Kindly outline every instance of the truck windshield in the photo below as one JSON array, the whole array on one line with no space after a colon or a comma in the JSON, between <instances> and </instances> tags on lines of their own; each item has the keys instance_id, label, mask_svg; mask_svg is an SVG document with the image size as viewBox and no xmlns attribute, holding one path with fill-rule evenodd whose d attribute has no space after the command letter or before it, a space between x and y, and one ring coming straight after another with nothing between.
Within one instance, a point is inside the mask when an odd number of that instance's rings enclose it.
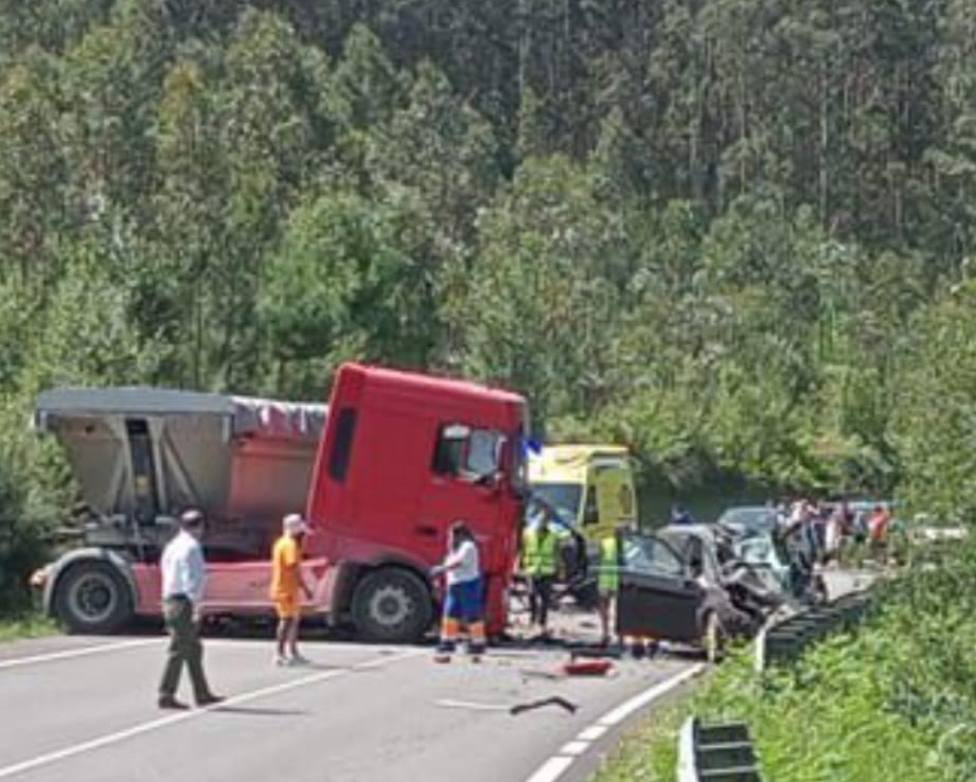
<instances>
[{"instance_id":1,"label":"truck windshield","mask_svg":"<svg viewBox=\"0 0 976 782\"><path fill-rule=\"evenodd\" d=\"M539 496L549 504L559 515L561 520L568 525L574 526L578 523L579 511L583 487L578 484L550 483L541 483L532 485L532 493Z\"/></svg>"}]
</instances>

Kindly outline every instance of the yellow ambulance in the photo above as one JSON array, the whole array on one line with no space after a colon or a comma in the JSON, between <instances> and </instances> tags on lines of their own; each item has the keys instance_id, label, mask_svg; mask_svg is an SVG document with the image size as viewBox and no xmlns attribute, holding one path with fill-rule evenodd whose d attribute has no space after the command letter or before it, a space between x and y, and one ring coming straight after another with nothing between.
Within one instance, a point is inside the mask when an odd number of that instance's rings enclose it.
<instances>
[{"instance_id":1,"label":"yellow ambulance","mask_svg":"<svg viewBox=\"0 0 976 782\"><path fill-rule=\"evenodd\" d=\"M618 523L637 524L637 508L632 467L628 451L624 446L604 445L554 445L545 447L538 453L529 457L529 480L534 495L539 496L554 508L564 522L579 532L591 543L613 532Z\"/></svg>"}]
</instances>

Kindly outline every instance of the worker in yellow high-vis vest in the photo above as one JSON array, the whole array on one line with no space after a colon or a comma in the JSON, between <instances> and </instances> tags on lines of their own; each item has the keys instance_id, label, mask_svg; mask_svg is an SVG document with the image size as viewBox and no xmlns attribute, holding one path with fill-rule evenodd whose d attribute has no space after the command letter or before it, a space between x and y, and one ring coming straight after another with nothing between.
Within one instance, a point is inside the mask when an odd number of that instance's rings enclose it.
<instances>
[{"instance_id":1,"label":"worker in yellow high-vis vest","mask_svg":"<svg viewBox=\"0 0 976 782\"><path fill-rule=\"evenodd\" d=\"M550 526L547 514L543 514L536 526L526 528L523 533L521 561L523 574L528 578L531 622L538 625L543 635L548 635L548 616L551 600L553 583L559 570L560 538Z\"/></svg>"},{"instance_id":2,"label":"worker in yellow high-vis vest","mask_svg":"<svg viewBox=\"0 0 976 782\"><path fill-rule=\"evenodd\" d=\"M619 591L619 539L618 530L600 540L600 555L598 577L598 586L599 600L598 607L602 630L602 645L608 645L611 640L611 611L615 611L617 595Z\"/></svg>"}]
</instances>

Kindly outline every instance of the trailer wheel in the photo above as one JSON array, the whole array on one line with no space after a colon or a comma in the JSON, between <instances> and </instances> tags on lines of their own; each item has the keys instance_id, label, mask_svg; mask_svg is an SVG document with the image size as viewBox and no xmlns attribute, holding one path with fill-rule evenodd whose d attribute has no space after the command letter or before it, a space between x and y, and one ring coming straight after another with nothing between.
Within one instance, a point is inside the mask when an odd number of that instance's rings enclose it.
<instances>
[{"instance_id":1,"label":"trailer wheel","mask_svg":"<svg viewBox=\"0 0 976 782\"><path fill-rule=\"evenodd\" d=\"M358 636L366 640L380 642L410 642L418 640L430 626L433 616L431 594L425 583L413 573L399 568L385 567L367 574L358 584L353 595L351 611Z\"/></svg>"},{"instance_id":2,"label":"trailer wheel","mask_svg":"<svg viewBox=\"0 0 976 782\"><path fill-rule=\"evenodd\" d=\"M114 566L99 561L86 561L71 566L59 579L54 596L54 615L65 625L69 632L98 634L115 632L133 616L133 600L128 587Z\"/></svg>"}]
</instances>

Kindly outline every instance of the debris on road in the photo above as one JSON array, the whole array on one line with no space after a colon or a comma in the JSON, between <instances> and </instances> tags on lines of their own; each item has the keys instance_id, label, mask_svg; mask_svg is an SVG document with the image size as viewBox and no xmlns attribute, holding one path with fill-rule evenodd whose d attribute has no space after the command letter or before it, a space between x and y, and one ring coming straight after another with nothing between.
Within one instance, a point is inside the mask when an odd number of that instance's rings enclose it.
<instances>
[{"instance_id":1,"label":"debris on road","mask_svg":"<svg viewBox=\"0 0 976 782\"><path fill-rule=\"evenodd\" d=\"M514 716L529 711L552 705L559 706L570 713L576 713L578 706L561 696L552 696L547 698L510 705L485 703L444 699L436 701L436 705L447 708L467 709L477 711L490 711L507 712Z\"/></svg>"},{"instance_id":2,"label":"debris on road","mask_svg":"<svg viewBox=\"0 0 976 782\"><path fill-rule=\"evenodd\" d=\"M567 676L604 676L608 674L613 667L613 663L609 660L604 659L586 660L573 660L563 664L562 669Z\"/></svg>"},{"instance_id":3,"label":"debris on road","mask_svg":"<svg viewBox=\"0 0 976 782\"><path fill-rule=\"evenodd\" d=\"M610 658L620 660L623 656L623 650L618 647L613 647L598 645L578 645L569 647L570 655L572 659L580 657L587 658L597 658L601 659Z\"/></svg>"},{"instance_id":4,"label":"debris on road","mask_svg":"<svg viewBox=\"0 0 976 782\"><path fill-rule=\"evenodd\" d=\"M557 680L566 678L566 674L561 671L557 671L541 669L520 669L519 671L520 675L526 678L540 678L550 680Z\"/></svg>"},{"instance_id":5,"label":"debris on road","mask_svg":"<svg viewBox=\"0 0 976 782\"><path fill-rule=\"evenodd\" d=\"M514 715L551 705L557 705L572 714L576 712L578 707L575 704L560 696L553 696L547 698L529 702L513 705L510 709L510 713Z\"/></svg>"}]
</instances>

